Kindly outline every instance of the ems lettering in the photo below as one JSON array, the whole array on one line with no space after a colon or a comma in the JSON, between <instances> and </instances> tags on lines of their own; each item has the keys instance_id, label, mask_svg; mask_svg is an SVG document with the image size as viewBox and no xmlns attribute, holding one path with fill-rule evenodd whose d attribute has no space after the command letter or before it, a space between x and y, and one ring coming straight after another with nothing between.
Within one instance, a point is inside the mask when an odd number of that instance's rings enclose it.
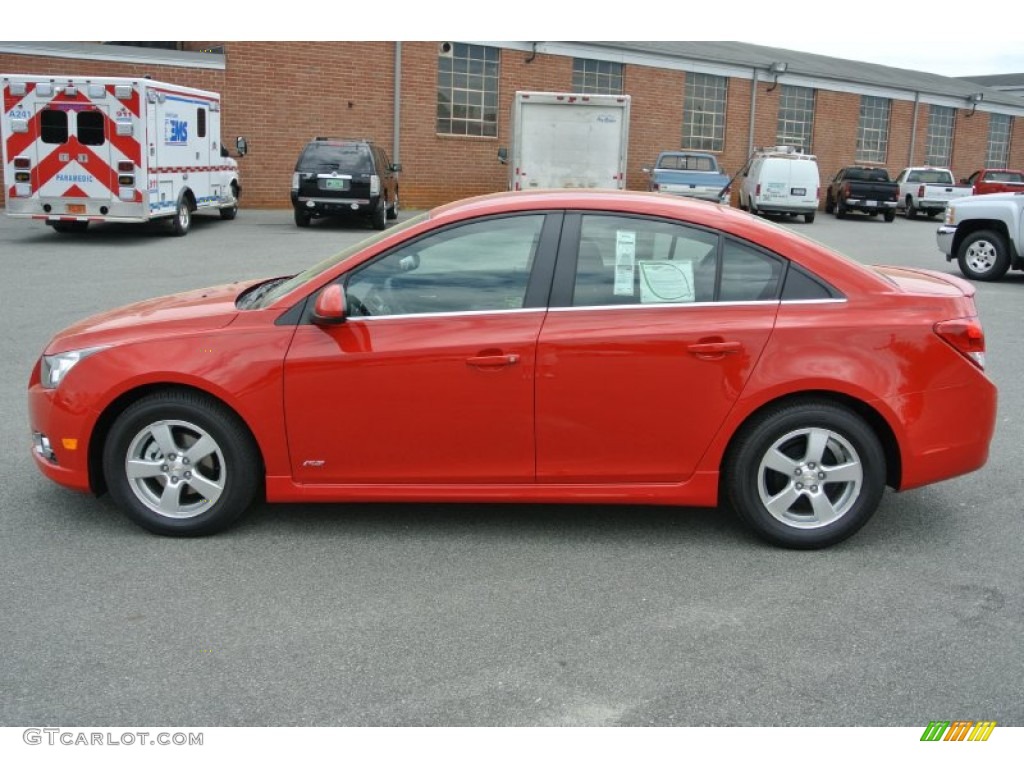
<instances>
[{"instance_id":1,"label":"ems lettering","mask_svg":"<svg viewBox=\"0 0 1024 768\"><path fill-rule=\"evenodd\" d=\"M186 120L175 117L169 116L165 120L165 144L174 145L183 145L187 144L188 138L188 124Z\"/></svg>"}]
</instances>

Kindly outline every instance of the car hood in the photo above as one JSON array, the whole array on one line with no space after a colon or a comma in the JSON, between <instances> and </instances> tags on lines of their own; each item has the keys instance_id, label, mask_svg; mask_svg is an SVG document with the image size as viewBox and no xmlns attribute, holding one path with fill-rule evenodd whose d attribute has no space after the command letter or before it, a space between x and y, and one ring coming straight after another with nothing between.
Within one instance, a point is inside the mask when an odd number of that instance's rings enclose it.
<instances>
[{"instance_id":1,"label":"car hood","mask_svg":"<svg viewBox=\"0 0 1024 768\"><path fill-rule=\"evenodd\" d=\"M60 332L52 339L45 352L51 354L88 347L146 340L170 332L203 332L225 327L235 319L239 312L235 305L236 298L245 290L261 281L247 281L190 291L141 301L95 315L76 323Z\"/></svg>"}]
</instances>

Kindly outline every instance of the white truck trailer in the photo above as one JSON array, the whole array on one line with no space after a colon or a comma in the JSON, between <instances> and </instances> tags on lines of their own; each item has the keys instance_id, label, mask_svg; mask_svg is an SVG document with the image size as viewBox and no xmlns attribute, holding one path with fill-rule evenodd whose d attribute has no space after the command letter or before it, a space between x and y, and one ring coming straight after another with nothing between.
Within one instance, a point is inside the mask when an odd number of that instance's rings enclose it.
<instances>
[{"instance_id":1,"label":"white truck trailer","mask_svg":"<svg viewBox=\"0 0 1024 768\"><path fill-rule=\"evenodd\" d=\"M513 105L511 129L511 151L500 155L510 166L509 189L520 190L555 188L590 188L625 189L626 182L630 103L629 95L599 95L522 91L516 93Z\"/></svg>"},{"instance_id":2,"label":"white truck trailer","mask_svg":"<svg viewBox=\"0 0 1024 768\"><path fill-rule=\"evenodd\" d=\"M236 217L241 186L236 163L221 144L220 97L215 93L142 78L133 78L0 74L3 98L2 135L5 204L8 216L38 218L60 232L82 231L92 222L143 222L164 217L175 235L187 234L194 211L217 211L224 220ZM246 152L245 140L240 137L235 145L240 156Z\"/></svg>"}]
</instances>

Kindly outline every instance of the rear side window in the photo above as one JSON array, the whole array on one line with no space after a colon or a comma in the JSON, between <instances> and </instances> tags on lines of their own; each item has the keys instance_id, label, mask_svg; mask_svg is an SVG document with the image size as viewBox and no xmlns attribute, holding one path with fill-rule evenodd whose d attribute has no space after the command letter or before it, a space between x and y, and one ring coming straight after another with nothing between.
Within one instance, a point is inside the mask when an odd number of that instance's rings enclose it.
<instances>
[{"instance_id":1,"label":"rear side window","mask_svg":"<svg viewBox=\"0 0 1024 768\"><path fill-rule=\"evenodd\" d=\"M205 108L199 108L197 111L197 135L201 138L206 137L207 133L207 119L206 121L207 114Z\"/></svg>"},{"instance_id":2,"label":"rear side window","mask_svg":"<svg viewBox=\"0 0 1024 768\"><path fill-rule=\"evenodd\" d=\"M79 112L77 116L77 137L82 144L88 146L98 146L103 144L105 140L104 127L104 117L102 113L98 111L87 111L85 112Z\"/></svg>"},{"instance_id":3,"label":"rear side window","mask_svg":"<svg viewBox=\"0 0 1024 768\"><path fill-rule=\"evenodd\" d=\"M64 111L47 109L40 112L41 142L49 144L62 144L67 142L68 138L68 114Z\"/></svg>"},{"instance_id":4,"label":"rear side window","mask_svg":"<svg viewBox=\"0 0 1024 768\"><path fill-rule=\"evenodd\" d=\"M786 276L782 297L783 301L801 301L837 298L838 294L823 283L810 275L797 265L791 264Z\"/></svg>"},{"instance_id":5,"label":"rear side window","mask_svg":"<svg viewBox=\"0 0 1024 768\"><path fill-rule=\"evenodd\" d=\"M752 301L773 300L778 297L780 279L783 272L783 262L778 258L727 238L724 245L722 263L720 287L718 301Z\"/></svg>"}]
</instances>

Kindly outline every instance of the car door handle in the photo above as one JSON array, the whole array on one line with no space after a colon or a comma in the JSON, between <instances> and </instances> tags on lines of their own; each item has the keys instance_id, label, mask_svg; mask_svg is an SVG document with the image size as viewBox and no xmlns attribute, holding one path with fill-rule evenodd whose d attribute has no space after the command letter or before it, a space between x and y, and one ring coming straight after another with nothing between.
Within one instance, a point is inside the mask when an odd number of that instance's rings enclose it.
<instances>
[{"instance_id":1,"label":"car door handle","mask_svg":"<svg viewBox=\"0 0 1024 768\"><path fill-rule=\"evenodd\" d=\"M717 341L713 342L701 342L690 344L687 348L689 352L699 357L717 358L732 353L739 352L742 348L741 342L737 341Z\"/></svg>"},{"instance_id":2,"label":"car door handle","mask_svg":"<svg viewBox=\"0 0 1024 768\"><path fill-rule=\"evenodd\" d=\"M500 354L498 355L485 355L475 356L467 359L467 365L475 367L498 367L514 365L519 362L519 355L515 354Z\"/></svg>"}]
</instances>

